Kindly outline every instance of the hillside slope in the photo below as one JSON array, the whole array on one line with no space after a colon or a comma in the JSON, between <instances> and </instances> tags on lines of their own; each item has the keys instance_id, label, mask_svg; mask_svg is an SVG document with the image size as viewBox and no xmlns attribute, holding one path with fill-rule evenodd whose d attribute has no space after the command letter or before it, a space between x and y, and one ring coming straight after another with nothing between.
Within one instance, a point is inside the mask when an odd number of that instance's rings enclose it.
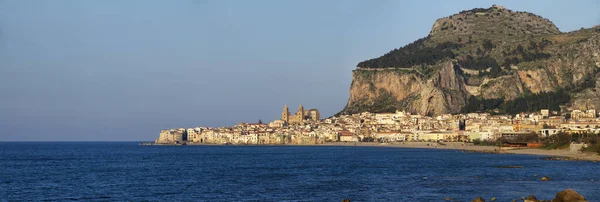
<instances>
[{"instance_id":1,"label":"hillside slope","mask_svg":"<svg viewBox=\"0 0 600 202\"><path fill-rule=\"evenodd\" d=\"M536 110L540 108L549 108L557 110L559 105L575 103L574 107L579 107L581 102L588 102L595 97L596 78L600 64L600 26L567 33L560 32L551 21L531 13L523 12L515 12L500 6L493 6L486 9L479 8L461 12L451 16L439 19L435 22L428 36L398 49L393 50L380 57L360 62L354 71L348 103L341 113L350 114L366 111L375 112L390 112L400 110L427 115L478 111L515 112ZM562 99L551 99L558 96ZM576 99L588 99L584 101Z\"/></svg>"}]
</instances>

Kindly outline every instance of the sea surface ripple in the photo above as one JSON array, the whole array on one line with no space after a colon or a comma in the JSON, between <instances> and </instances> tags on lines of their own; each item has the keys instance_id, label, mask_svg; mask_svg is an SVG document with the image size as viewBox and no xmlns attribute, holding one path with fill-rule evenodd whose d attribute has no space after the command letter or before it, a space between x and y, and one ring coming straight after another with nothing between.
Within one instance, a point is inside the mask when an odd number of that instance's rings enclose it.
<instances>
[{"instance_id":1,"label":"sea surface ripple","mask_svg":"<svg viewBox=\"0 0 600 202\"><path fill-rule=\"evenodd\" d=\"M539 199L552 199L558 191L573 188L591 201L600 201L600 164L589 162L541 160L539 156L468 153L450 150L339 146L140 146L134 142L0 142L0 201L63 201L70 200L93 201L327 201L340 201L346 197L354 201L442 201L446 198L452 198L458 201L469 201L479 196L486 198L496 197L500 201L508 201L533 194ZM519 165L524 167L516 169L496 168L505 165ZM551 181L540 181L541 176L549 176Z\"/></svg>"}]
</instances>

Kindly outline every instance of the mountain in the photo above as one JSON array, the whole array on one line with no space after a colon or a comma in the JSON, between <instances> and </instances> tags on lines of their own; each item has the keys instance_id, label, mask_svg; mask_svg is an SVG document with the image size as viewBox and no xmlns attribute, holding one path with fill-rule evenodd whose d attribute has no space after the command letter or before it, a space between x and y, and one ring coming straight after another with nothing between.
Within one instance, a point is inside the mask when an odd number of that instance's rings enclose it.
<instances>
[{"instance_id":1,"label":"mountain","mask_svg":"<svg viewBox=\"0 0 600 202\"><path fill-rule=\"evenodd\" d=\"M349 114L366 111L375 112L390 112L400 110L427 115L436 115L450 113L483 112L514 113L538 110L544 108L559 110L559 106L590 107L595 103L600 106L600 91L596 91L596 81L599 75L600 57L600 26L566 33L562 32L549 20L528 12L515 12L500 6L495 5L489 8L476 8L436 20L428 36L389 52L380 57L360 62L352 74L353 78L350 88L350 97L346 106L340 113Z\"/></svg>"}]
</instances>

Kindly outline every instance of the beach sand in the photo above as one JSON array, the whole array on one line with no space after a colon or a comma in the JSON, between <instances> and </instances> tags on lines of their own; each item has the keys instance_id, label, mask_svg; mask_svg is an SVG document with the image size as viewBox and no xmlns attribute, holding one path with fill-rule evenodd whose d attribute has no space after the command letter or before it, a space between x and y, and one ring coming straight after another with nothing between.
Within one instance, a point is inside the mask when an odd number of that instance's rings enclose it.
<instances>
[{"instance_id":1,"label":"beach sand","mask_svg":"<svg viewBox=\"0 0 600 202\"><path fill-rule=\"evenodd\" d=\"M442 144L427 142L405 142L383 143L355 142L336 142L334 143L328 143L323 145L338 146L375 146L388 147L411 148L440 149L444 149L459 150L477 152L495 153L504 154L515 154L534 155L552 157L554 157L549 159L564 160L575 160L596 161L600 161L600 155L592 152L573 152L568 149L547 150L532 148L501 148L494 146L476 146L471 143L451 142L447 142Z\"/></svg>"}]
</instances>

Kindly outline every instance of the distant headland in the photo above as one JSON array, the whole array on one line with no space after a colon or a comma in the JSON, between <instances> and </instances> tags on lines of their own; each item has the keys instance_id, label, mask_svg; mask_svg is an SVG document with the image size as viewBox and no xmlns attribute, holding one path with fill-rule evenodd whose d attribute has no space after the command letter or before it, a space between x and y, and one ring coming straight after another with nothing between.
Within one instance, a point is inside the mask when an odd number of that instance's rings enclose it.
<instances>
[{"instance_id":1,"label":"distant headland","mask_svg":"<svg viewBox=\"0 0 600 202\"><path fill-rule=\"evenodd\" d=\"M431 116L449 114L479 112L497 112L503 114L512 114L537 111L544 109L559 111L562 106L585 111L587 106L600 109L600 88L597 84L600 76L600 26L591 27L569 32L561 32L550 20L529 12L513 11L500 5L494 5L488 8L475 8L438 19L434 22L428 35L411 43L387 52L379 57L360 62L353 71L348 102L340 114L354 114L367 111L376 113L402 111Z\"/></svg>"},{"instance_id":2,"label":"distant headland","mask_svg":"<svg viewBox=\"0 0 600 202\"><path fill-rule=\"evenodd\" d=\"M234 126L217 128L203 127L168 129L162 130L154 144L224 144L247 145L315 145L364 142L393 145L397 144L408 145L417 142L426 142L435 147L451 142L502 148L535 148L568 150L577 153L583 151L600 153L600 120L596 109L600 108L600 26L565 33L560 31L550 20L528 12L514 11L494 4L491 8L478 8L467 10L436 20L427 36L414 42L389 52L380 57L360 62L354 70L348 102L343 110L332 117L321 119L318 109L305 110L301 104L293 116L285 105L280 119L267 123L241 123Z\"/></svg>"}]
</instances>

